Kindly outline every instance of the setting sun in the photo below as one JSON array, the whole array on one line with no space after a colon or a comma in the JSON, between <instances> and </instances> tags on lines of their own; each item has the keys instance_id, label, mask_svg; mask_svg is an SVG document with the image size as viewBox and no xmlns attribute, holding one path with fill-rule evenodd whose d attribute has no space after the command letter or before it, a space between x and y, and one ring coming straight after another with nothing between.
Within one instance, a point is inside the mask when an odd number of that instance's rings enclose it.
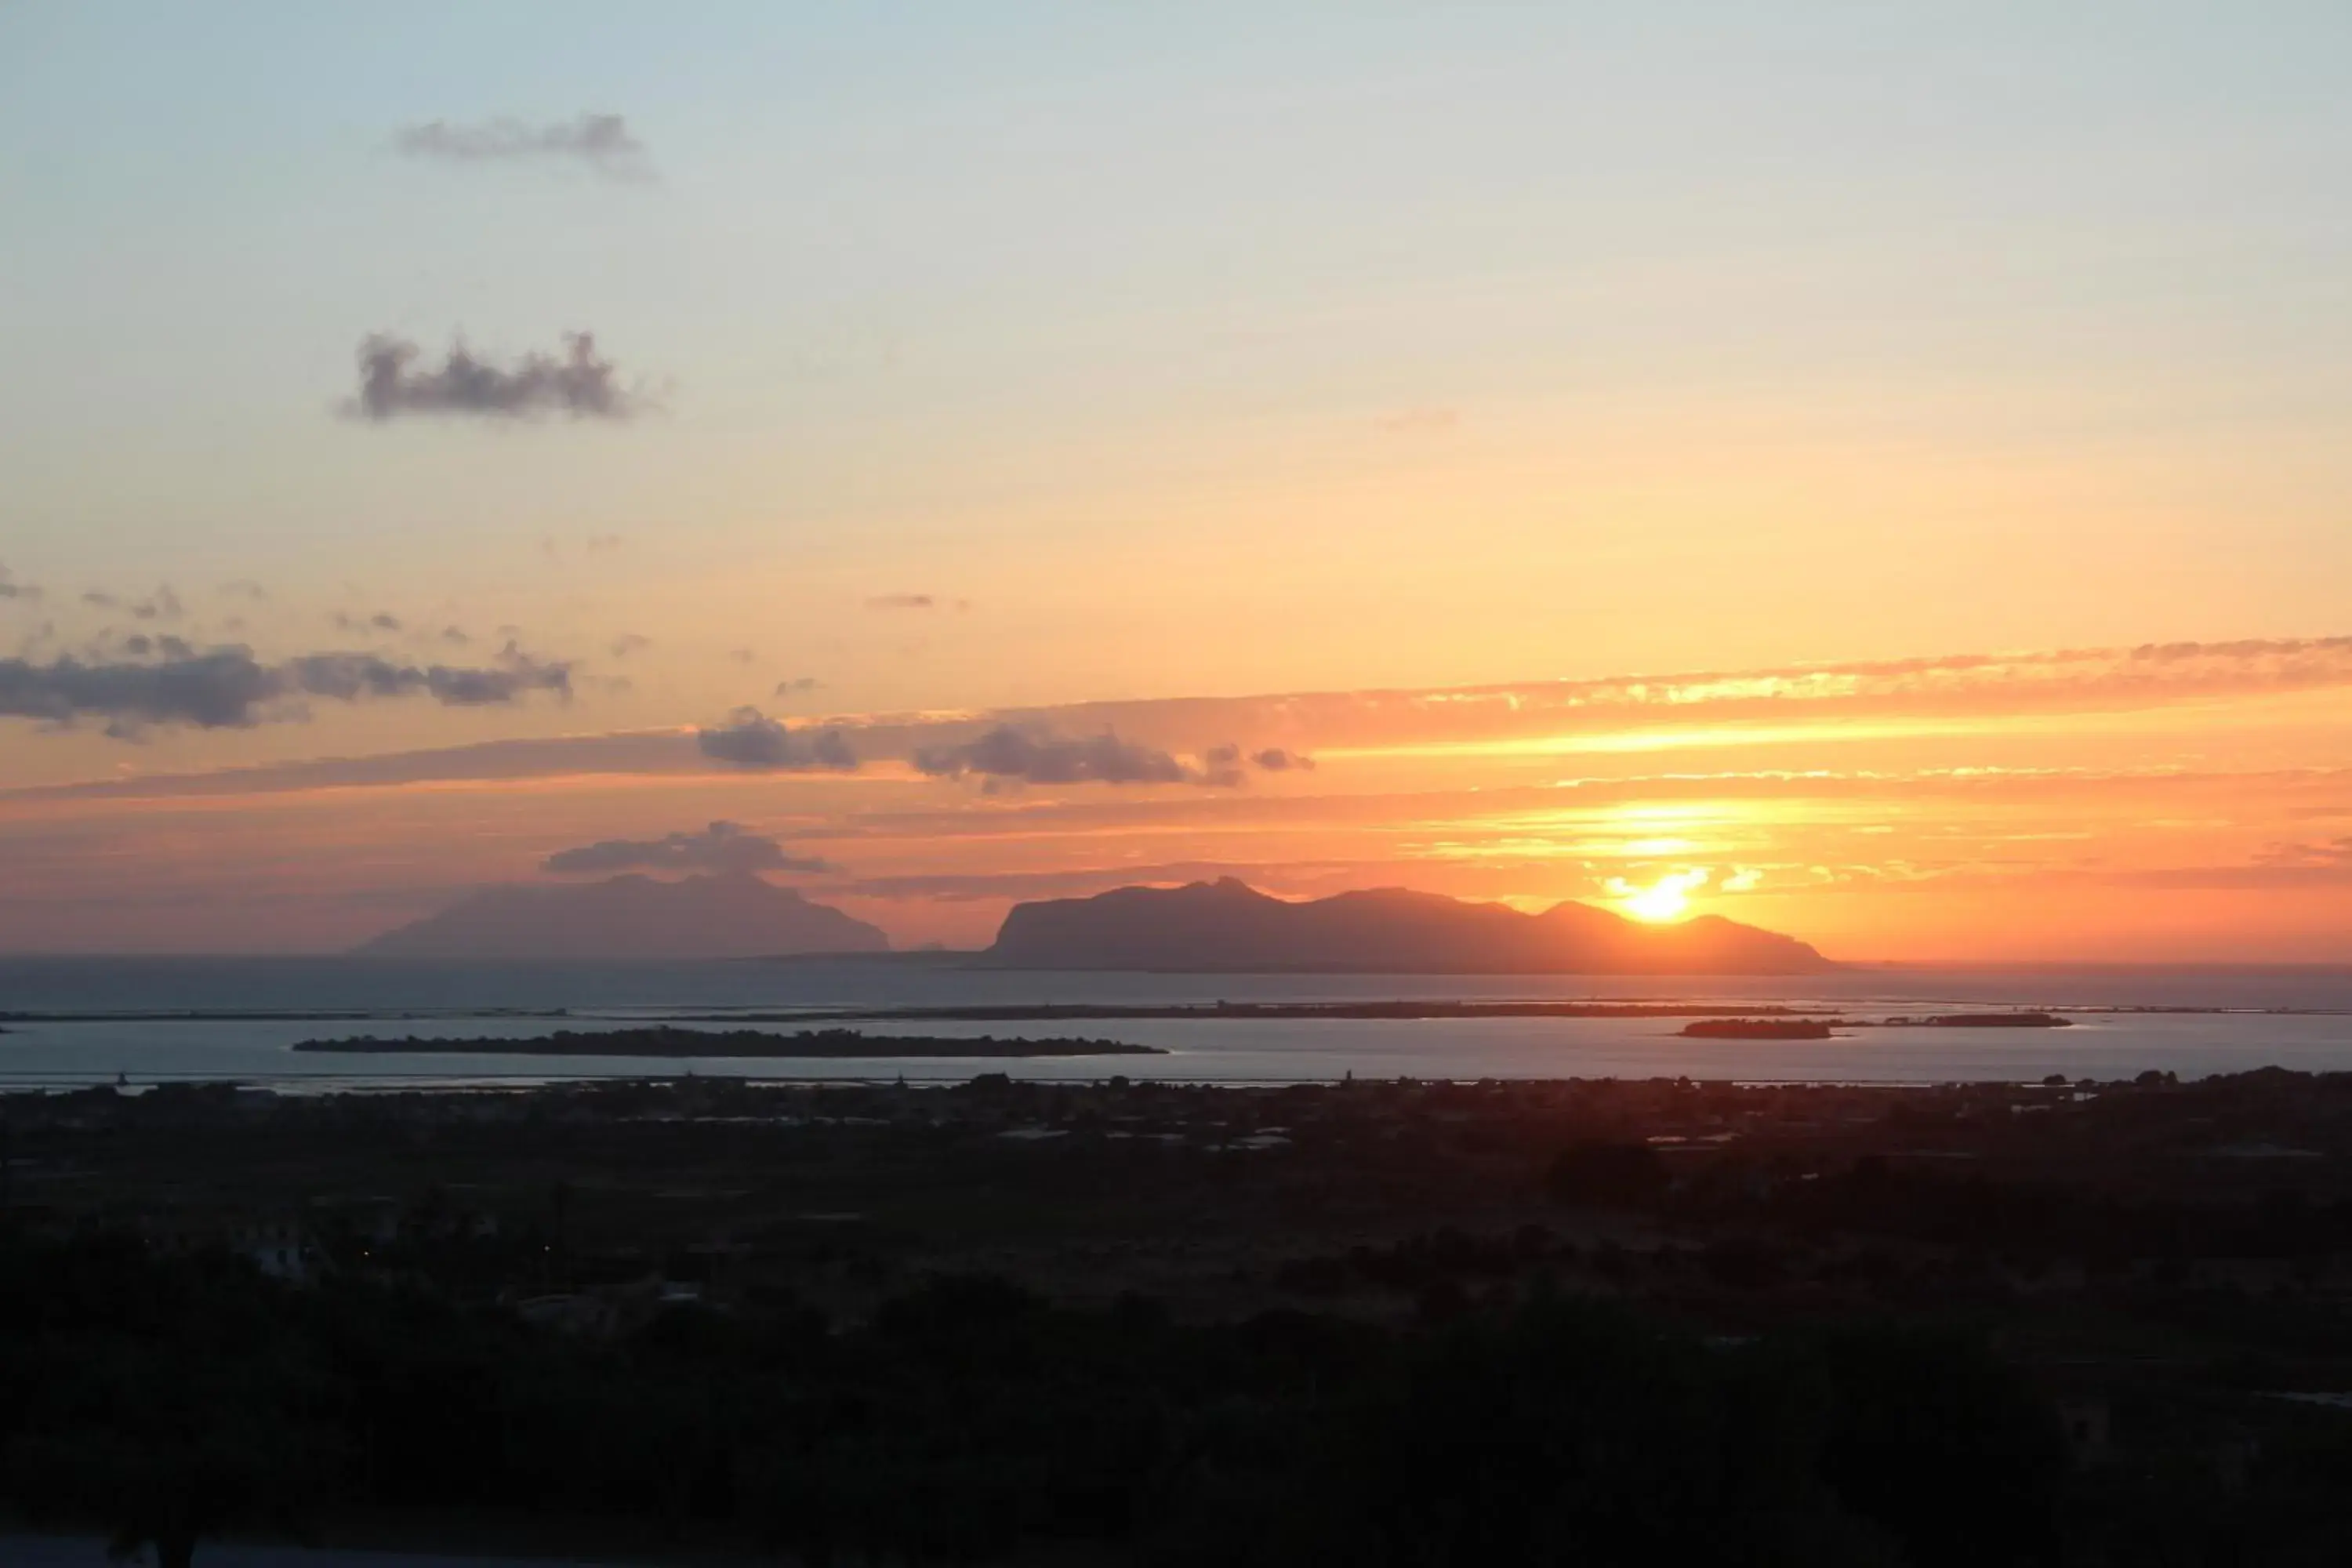
<instances>
[{"instance_id":1,"label":"setting sun","mask_svg":"<svg viewBox=\"0 0 2352 1568\"><path fill-rule=\"evenodd\" d=\"M1708 873L1703 869L1690 869L1667 873L1647 887L1628 883L1622 879L1612 879L1610 890L1624 910L1633 917L1647 921L1663 922L1678 919L1688 910L1688 893L1708 880Z\"/></svg>"}]
</instances>

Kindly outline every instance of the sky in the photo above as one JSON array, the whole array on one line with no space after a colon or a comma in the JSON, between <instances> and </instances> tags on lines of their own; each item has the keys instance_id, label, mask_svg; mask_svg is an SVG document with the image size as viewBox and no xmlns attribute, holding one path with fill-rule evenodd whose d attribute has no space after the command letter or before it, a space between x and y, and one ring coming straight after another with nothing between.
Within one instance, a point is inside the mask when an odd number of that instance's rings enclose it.
<instances>
[{"instance_id":1,"label":"sky","mask_svg":"<svg viewBox=\"0 0 2352 1568\"><path fill-rule=\"evenodd\" d=\"M1561 899L1755 921L1854 960L2352 962L2352 100L2340 90L2352 16L2341 4L892 5L0 5L0 951L332 952L493 882L747 866L915 942L982 942L1013 900L1231 874L1287 897L1398 884L1536 908Z\"/></svg>"}]
</instances>

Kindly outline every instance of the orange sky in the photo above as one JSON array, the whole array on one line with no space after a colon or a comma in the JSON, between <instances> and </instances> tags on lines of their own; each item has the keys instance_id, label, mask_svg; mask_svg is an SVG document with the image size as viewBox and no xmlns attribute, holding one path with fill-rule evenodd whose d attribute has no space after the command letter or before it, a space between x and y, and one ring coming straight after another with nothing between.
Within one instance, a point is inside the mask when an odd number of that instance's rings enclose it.
<instances>
[{"instance_id":1,"label":"orange sky","mask_svg":"<svg viewBox=\"0 0 2352 1568\"><path fill-rule=\"evenodd\" d=\"M161 9L133 28L93 6L1 6L0 185L0 949L335 950L579 846L740 826L836 868L792 875L905 941L979 942L1014 897L1227 872L1291 895L1396 883L1532 904L1659 888L1854 958L2352 960L2352 650L2338 640L2352 584L2351 6L1088 6L795 7L714 0L685 28L667 11L511 3L422 13ZM1019 780L961 752L1003 724L1033 755Z\"/></svg>"},{"instance_id":2,"label":"orange sky","mask_svg":"<svg viewBox=\"0 0 2352 1568\"><path fill-rule=\"evenodd\" d=\"M737 823L837 868L792 879L908 942L983 942L1011 900L1230 873L1289 896L1394 884L1537 906L1567 897L1617 903L1668 877L1686 883L1692 906L1790 931L1847 959L2352 961L2352 638L1981 655L1489 687L1107 703L944 717L834 716L859 763L853 771L734 766L703 753L691 729L584 734L15 789L0 795L0 948L338 949L489 881L537 878L540 860L568 847ZM1002 724L1036 737L1115 737L1202 780L1212 747L1280 748L1316 763L1223 782L1041 782L926 775L908 759Z\"/></svg>"}]
</instances>

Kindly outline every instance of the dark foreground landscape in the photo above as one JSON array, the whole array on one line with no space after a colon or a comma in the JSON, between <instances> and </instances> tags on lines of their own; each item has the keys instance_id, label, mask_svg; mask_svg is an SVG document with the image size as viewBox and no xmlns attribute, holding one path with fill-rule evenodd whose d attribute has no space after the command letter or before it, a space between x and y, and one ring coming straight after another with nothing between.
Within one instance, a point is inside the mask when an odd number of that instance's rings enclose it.
<instances>
[{"instance_id":1,"label":"dark foreground landscape","mask_svg":"<svg viewBox=\"0 0 2352 1568\"><path fill-rule=\"evenodd\" d=\"M18 1524L149 1539L169 1565L214 1535L545 1551L618 1558L845 1563L2084 1564L2341 1563L2352 1542L2352 1077L2262 1072L2207 1080L1898 1089L1655 1082L1372 1083L1256 1089L1028 1085L992 1075L954 1089L765 1087L705 1079L514 1092L282 1097L222 1087L8 1097L0 1261L0 1486Z\"/></svg>"}]
</instances>

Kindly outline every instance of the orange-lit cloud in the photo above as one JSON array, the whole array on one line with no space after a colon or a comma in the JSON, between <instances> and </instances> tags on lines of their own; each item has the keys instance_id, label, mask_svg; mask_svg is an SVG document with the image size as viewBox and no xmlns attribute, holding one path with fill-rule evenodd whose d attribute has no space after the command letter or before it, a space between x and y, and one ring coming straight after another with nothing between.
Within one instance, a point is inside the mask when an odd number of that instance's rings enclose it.
<instances>
[{"instance_id":1,"label":"orange-lit cloud","mask_svg":"<svg viewBox=\"0 0 2352 1568\"><path fill-rule=\"evenodd\" d=\"M0 789L0 947L339 946L438 904L476 881L534 879L547 859L583 844L667 844L684 822L722 822L742 836L813 847L796 859L810 890L912 940L982 941L1011 900L1231 874L1295 896L1392 884L1533 906L1573 897L1670 915L1676 901L1792 931L1843 957L2352 958L2352 638L2168 645L1485 687L1105 702L981 712L833 715L784 726L788 752L803 737L835 734L854 767L748 767L715 755L693 728L528 738L228 769ZM1023 765L1020 794L982 795L938 764L1003 734L1118 737L1118 766Z\"/></svg>"}]
</instances>

